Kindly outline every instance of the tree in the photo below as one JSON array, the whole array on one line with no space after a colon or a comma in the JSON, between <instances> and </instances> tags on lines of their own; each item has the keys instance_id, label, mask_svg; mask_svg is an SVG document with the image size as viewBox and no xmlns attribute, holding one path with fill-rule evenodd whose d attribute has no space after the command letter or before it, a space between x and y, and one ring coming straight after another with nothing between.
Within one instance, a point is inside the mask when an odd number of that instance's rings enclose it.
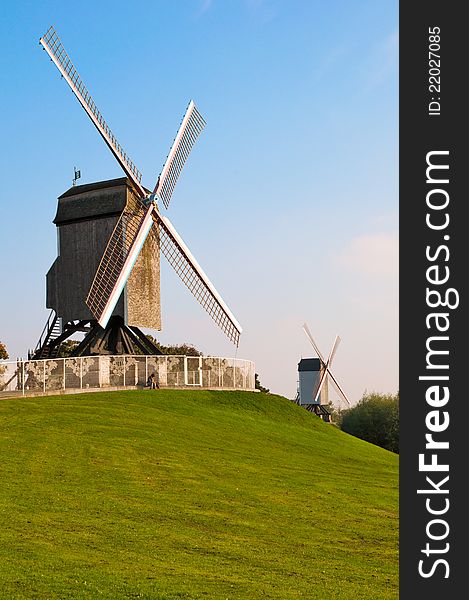
<instances>
[{"instance_id":1,"label":"tree","mask_svg":"<svg viewBox=\"0 0 469 600\"><path fill-rule=\"evenodd\" d=\"M270 393L270 389L268 389L262 386L259 380L259 378L258 373L255 373L255 389L265 393Z\"/></svg>"},{"instance_id":2,"label":"tree","mask_svg":"<svg viewBox=\"0 0 469 600\"><path fill-rule=\"evenodd\" d=\"M0 359L7 360L9 357L5 344L0 341Z\"/></svg>"},{"instance_id":3,"label":"tree","mask_svg":"<svg viewBox=\"0 0 469 600\"><path fill-rule=\"evenodd\" d=\"M190 344L185 343L178 345L172 345L166 346L159 343L152 335L146 333L146 336L156 347L160 349L163 354L168 355L175 355L198 356L202 356L203 353L194 346Z\"/></svg>"},{"instance_id":4,"label":"tree","mask_svg":"<svg viewBox=\"0 0 469 600\"><path fill-rule=\"evenodd\" d=\"M361 439L382 447L396 453L399 453L399 392L395 395L389 394L385 395L374 392L364 395L356 406L342 412L341 425L342 430Z\"/></svg>"},{"instance_id":5,"label":"tree","mask_svg":"<svg viewBox=\"0 0 469 600\"><path fill-rule=\"evenodd\" d=\"M185 343L178 345L171 345L167 346L160 344L158 344L159 347L163 353L163 354L172 355L201 356L203 353L194 346L190 344Z\"/></svg>"},{"instance_id":6,"label":"tree","mask_svg":"<svg viewBox=\"0 0 469 600\"><path fill-rule=\"evenodd\" d=\"M69 339L67 340L66 340L60 344L58 352L57 357L61 358L65 358L70 357L72 353L79 344L80 342L76 340L73 340Z\"/></svg>"}]
</instances>

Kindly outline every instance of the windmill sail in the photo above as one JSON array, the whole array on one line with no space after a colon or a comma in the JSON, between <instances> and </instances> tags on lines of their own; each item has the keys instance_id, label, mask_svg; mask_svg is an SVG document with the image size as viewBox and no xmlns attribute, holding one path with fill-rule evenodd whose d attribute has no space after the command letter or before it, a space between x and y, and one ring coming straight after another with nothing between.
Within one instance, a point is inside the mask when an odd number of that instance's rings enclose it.
<instances>
[{"instance_id":1,"label":"windmill sail","mask_svg":"<svg viewBox=\"0 0 469 600\"><path fill-rule=\"evenodd\" d=\"M215 322L237 347L242 328L209 279L202 269L168 219L154 210L153 215L159 227L160 243L161 250L182 281Z\"/></svg>"},{"instance_id":2,"label":"windmill sail","mask_svg":"<svg viewBox=\"0 0 469 600\"><path fill-rule=\"evenodd\" d=\"M86 303L101 326L105 328L117 303L141 249L153 223L151 216L153 209L153 205L146 207L139 201L133 198L127 205L120 217L112 233L98 268L87 298Z\"/></svg>"},{"instance_id":3,"label":"windmill sail","mask_svg":"<svg viewBox=\"0 0 469 600\"><path fill-rule=\"evenodd\" d=\"M333 374L328 370L329 377L330 377L333 384L338 394L343 397L343 398L347 403L348 405L352 405L351 404L349 399L342 388L337 381Z\"/></svg>"},{"instance_id":4,"label":"windmill sail","mask_svg":"<svg viewBox=\"0 0 469 600\"><path fill-rule=\"evenodd\" d=\"M314 401L315 403L319 401L320 395L327 378L327 370L325 370L322 375L318 388L314 397Z\"/></svg>"},{"instance_id":5,"label":"windmill sail","mask_svg":"<svg viewBox=\"0 0 469 600\"><path fill-rule=\"evenodd\" d=\"M136 201L124 210L109 240L87 298L86 303L102 327L105 327L117 303L151 227L153 223L158 232L161 250L180 278L198 301L232 342L237 346L242 329L238 322L169 220L161 215L152 203L148 208Z\"/></svg>"},{"instance_id":6,"label":"windmill sail","mask_svg":"<svg viewBox=\"0 0 469 600\"><path fill-rule=\"evenodd\" d=\"M154 191L163 201L166 208L168 208L173 192L175 186L186 161L198 137L205 126L205 121L195 106L194 102L191 100L182 121L178 132L171 148L156 185Z\"/></svg>"},{"instance_id":7,"label":"windmill sail","mask_svg":"<svg viewBox=\"0 0 469 600\"><path fill-rule=\"evenodd\" d=\"M327 364L329 365L331 364L338 347L340 343L341 339L339 336L336 336L331 350L328 359Z\"/></svg>"},{"instance_id":8,"label":"windmill sail","mask_svg":"<svg viewBox=\"0 0 469 600\"><path fill-rule=\"evenodd\" d=\"M84 109L127 175L131 180L136 190L143 198L147 195L141 184L142 175L120 145L99 111L96 105L81 79L63 46L54 28L51 26L47 32L39 41L57 67Z\"/></svg>"},{"instance_id":9,"label":"windmill sail","mask_svg":"<svg viewBox=\"0 0 469 600\"><path fill-rule=\"evenodd\" d=\"M313 338L308 326L305 322L303 325L303 329L309 340L316 352L322 363L325 364L326 362L317 345Z\"/></svg>"}]
</instances>

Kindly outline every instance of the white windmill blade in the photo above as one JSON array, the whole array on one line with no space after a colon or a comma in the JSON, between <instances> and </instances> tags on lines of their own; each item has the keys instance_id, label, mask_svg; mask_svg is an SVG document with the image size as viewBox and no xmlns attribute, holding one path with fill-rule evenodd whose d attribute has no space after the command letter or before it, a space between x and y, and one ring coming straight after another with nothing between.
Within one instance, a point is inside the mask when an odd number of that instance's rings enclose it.
<instances>
[{"instance_id":1,"label":"white windmill blade","mask_svg":"<svg viewBox=\"0 0 469 600\"><path fill-rule=\"evenodd\" d=\"M205 121L198 111L192 99L189 104L177 134L157 182L154 191L164 202L166 208L168 208L176 183L195 142L205 126Z\"/></svg>"},{"instance_id":2,"label":"white windmill blade","mask_svg":"<svg viewBox=\"0 0 469 600\"><path fill-rule=\"evenodd\" d=\"M136 199L128 202L111 235L98 268L86 300L86 304L101 326L105 328L117 303L141 249L153 224L152 213L154 208L152 203L147 207Z\"/></svg>"},{"instance_id":3,"label":"white windmill blade","mask_svg":"<svg viewBox=\"0 0 469 600\"><path fill-rule=\"evenodd\" d=\"M331 367L332 361L333 359L341 340L341 338L337 335L335 339L328 358L327 365Z\"/></svg>"},{"instance_id":4,"label":"white windmill blade","mask_svg":"<svg viewBox=\"0 0 469 600\"><path fill-rule=\"evenodd\" d=\"M308 338L313 346L318 356L323 364L327 364L319 349L313 338L311 333L306 323L303 324L303 329Z\"/></svg>"},{"instance_id":5,"label":"white windmill blade","mask_svg":"<svg viewBox=\"0 0 469 600\"><path fill-rule=\"evenodd\" d=\"M351 403L344 391L337 381L333 374L332 373L328 368L327 371L331 380L339 395L341 395L350 407Z\"/></svg>"},{"instance_id":6,"label":"white windmill blade","mask_svg":"<svg viewBox=\"0 0 469 600\"><path fill-rule=\"evenodd\" d=\"M125 172L132 182L137 192L141 197L145 197L147 194L141 183L141 174L120 145L102 116L82 81L61 42L54 28L51 26L44 36L39 41L57 67L84 109Z\"/></svg>"},{"instance_id":7,"label":"white windmill blade","mask_svg":"<svg viewBox=\"0 0 469 600\"><path fill-rule=\"evenodd\" d=\"M186 286L211 317L233 343L238 346L242 328L230 310L217 291L169 220L163 216L155 209L153 215L159 231L160 247L166 258Z\"/></svg>"},{"instance_id":8,"label":"white windmill blade","mask_svg":"<svg viewBox=\"0 0 469 600\"><path fill-rule=\"evenodd\" d=\"M325 383L327 378L327 374L328 370L326 369L325 369L322 377L317 391L314 399L315 404L318 400L320 396L321 391Z\"/></svg>"}]
</instances>

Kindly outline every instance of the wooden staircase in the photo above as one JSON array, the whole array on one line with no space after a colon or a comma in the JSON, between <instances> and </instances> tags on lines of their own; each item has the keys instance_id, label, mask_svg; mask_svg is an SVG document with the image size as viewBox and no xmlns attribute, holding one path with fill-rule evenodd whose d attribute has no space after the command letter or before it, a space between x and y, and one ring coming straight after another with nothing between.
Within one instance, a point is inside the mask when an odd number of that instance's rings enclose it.
<instances>
[{"instance_id":1,"label":"wooden staircase","mask_svg":"<svg viewBox=\"0 0 469 600\"><path fill-rule=\"evenodd\" d=\"M52 310L45 325L35 349L31 352L28 352L28 359L31 360L54 358L58 355L60 344L60 340L58 339L62 334L62 319Z\"/></svg>"}]
</instances>

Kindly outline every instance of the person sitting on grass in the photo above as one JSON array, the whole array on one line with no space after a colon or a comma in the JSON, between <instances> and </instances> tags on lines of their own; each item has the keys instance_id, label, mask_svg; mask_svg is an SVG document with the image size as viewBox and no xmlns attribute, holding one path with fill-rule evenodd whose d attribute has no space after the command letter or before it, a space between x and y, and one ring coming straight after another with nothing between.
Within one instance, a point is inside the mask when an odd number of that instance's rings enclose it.
<instances>
[{"instance_id":1,"label":"person sitting on grass","mask_svg":"<svg viewBox=\"0 0 469 600\"><path fill-rule=\"evenodd\" d=\"M159 389L159 387L155 373L153 373L155 372L151 373L147 380L146 387L148 387L151 389Z\"/></svg>"}]
</instances>

